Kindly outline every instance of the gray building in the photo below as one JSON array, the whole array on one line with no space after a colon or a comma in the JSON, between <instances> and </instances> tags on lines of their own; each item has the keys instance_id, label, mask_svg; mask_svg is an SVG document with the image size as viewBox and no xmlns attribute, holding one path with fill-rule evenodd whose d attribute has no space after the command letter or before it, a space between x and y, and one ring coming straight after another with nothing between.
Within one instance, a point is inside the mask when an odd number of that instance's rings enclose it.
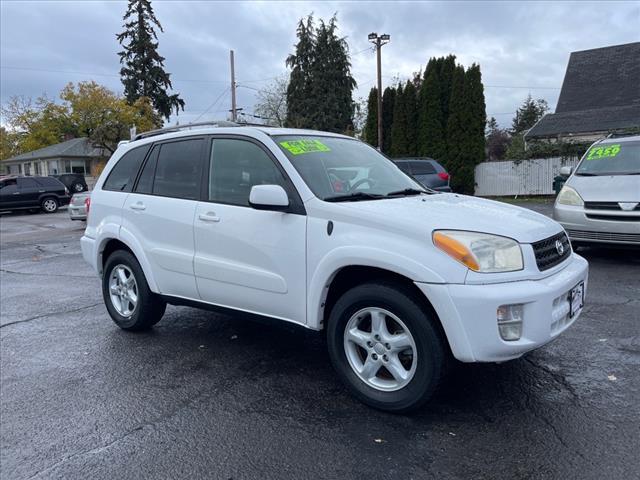
<instances>
[{"instance_id":1,"label":"gray building","mask_svg":"<svg viewBox=\"0 0 640 480\"><path fill-rule=\"evenodd\" d=\"M592 142L604 137L611 133L629 133L640 130L640 42L625 44L575 52L571 53L555 113L546 115L529 130L525 137L525 141L551 141Z\"/></svg>"},{"instance_id":2,"label":"gray building","mask_svg":"<svg viewBox=\"0 0 640 480\"><path fill-rule=\"evenodd\" d=\"M67 173L80 173L90 178L97 175L110 155L106 150L94 147L87 138L75 138L57 144L2 160L0 164L0 173L18 175L53 175Z\"/></svg>"}]
</instances>

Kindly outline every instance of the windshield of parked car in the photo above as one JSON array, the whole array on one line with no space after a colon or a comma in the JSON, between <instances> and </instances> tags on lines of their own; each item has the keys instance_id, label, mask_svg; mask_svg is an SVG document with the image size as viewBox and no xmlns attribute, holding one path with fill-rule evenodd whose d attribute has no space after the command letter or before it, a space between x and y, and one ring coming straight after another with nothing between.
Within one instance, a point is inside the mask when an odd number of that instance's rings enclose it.
<instances>
[{"instance_id":1,"label":"windshield of parked car","mask_svg":"<svg viewBox=\"0 0 640 480\"><path fill-rule=\"evenodd\" d=\"M401 171L395 164L369 145L354 139L307 135L274 136L275 142L288 158L309 187L318 198L328 201L370 200L395 196L414 195L426 193L425 189L413 179Z\"/></svg>"},{"instance_id":2,"label":"windshield of parked car","mask_svg":"<svg viewBox=\"0 0 640 480\"><path fill-rule=\"evenodd\" d=\"M576 171L576 175L581 176L612 175L626 175L633 174L640 175L640 141L629 141L625 142L600 144L595 144L586 153Z\"/></svg>"}]
</instances>

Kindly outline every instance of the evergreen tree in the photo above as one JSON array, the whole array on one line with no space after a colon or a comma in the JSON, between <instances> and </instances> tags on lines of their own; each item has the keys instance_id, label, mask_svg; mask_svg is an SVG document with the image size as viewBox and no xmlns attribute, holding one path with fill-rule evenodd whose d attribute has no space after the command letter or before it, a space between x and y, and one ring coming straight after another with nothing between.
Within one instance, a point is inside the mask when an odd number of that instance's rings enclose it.
<instances>
[{"instance_id":1,"label":"evergreen tree","mask_svg":"<svg viewBox=\"0 0 640 480\"><path fill-rule=\"evenodd\" d=\"M310 14L306 19L301 19L298 24L297 31L298 42L294 54L289 55L285 63L291 70L287 93L287 109L286 126L297 128L312 128L311 103L312 66L314 62L315 48L315 32L313 18Z\"/></svg>"},{"instance_id":2,"label":"evergreen tree","mask_svg":"<svg viewBox=\"0 0 640 480\"><path fill-rule=\"evenodd\" d=\"M549 110L547 102L543 99L534 100L529 94L517 111L515 116L512 121L512 134L515 135L520 134L533 127L533 125Z\"/></svg>"},{"instance_id":3,"label":"evergreen tree","mask_svg":"<svg viewBox=\"0 0 640 480\"><path fill-rule=\"evenodd\" d=\"M468 110L465 104L466 100L465 95L465 77L464 68L458 64L453 72L447 126L447 155L444 165L452 176L451 181L452 187L455 191L463 193L473 193L472 179L470 184L465 163L465 155L468 149L467 142L468 136L467 125L469 120L467 116Z\"/></svg>"},{"instance_id":4,"label":"evergreen tree","mask_svg":"<svg viewBox=\"0 0 640 480\"><path fill-rule=\"evenodd\" d=\"M443 129L446 130L448 123L448 119L451 93L453 86L453 79L456 68L456 56L451 54L446 57L443 57L436 60L436 66L439 70L441 90L441 101L443 116Z\"/></svg>"},{"instance_id":5,"label":"evergreen tree","mask_svg":"<svg viewBox=\"0 0 640 480\"><path fill-rule=\"evenodd\" d=\"M377 115L377 88L375 87L370 90L367 105L367 115L363 133L365 141L374 147L378 147Z\"/></svg>"},{"instance_id":6,"label":"evergreen tree","mask_svg":"<svg viewBox=\"0 0 640 480\"><path fill-rule=\"evenodd\" d=\"M472 181L474 178L475 166L480 163L485 159L485 139L486 109L483 84L482 84L480 68L478 64L473 64L465 71L465 93L468 123L467 128L468 133L467 146L464 160L466 165L471 168L472 176Z\"/></svg>"},{"instance_id":7,"label":"evergreen tree","mask_svg":"<svg viewBox=\"0 0 640 480\"><path fill-rule=\"evenodd\" d=\"M158 52L157 36L154 26L163 32L162 26L155 15L150 0L129 0L127 10L123 18L124 22L124 31L116 36L119 43L123 46L123 50L118 54L122 65L120 73L124 89L125 96L129 104L133 104L141 97L149 98L156 112L168 120L174 109L177 115L180 109L184 110L184 101L176 94L169 94L168 90L172 88L170 76L164 69L164 58Z\"/></svg>"},{"instance_id":8,"label":"evergreen tree","mask_svg":"<svg viewBox=\"0 0 640 480\"><path fill-rule=\"evenodd\" d=\"M405 131L407 148L406 149L406 155L413 157L417 156L417 144L418 122L417 93L415 85L412 81L407 81L403 93L406 116L406 124Z\"/></svg>"},{"instance_id":9,"label":"evergreen tree","mask_svg":"<svg viewBox=\"0 0 640 480\"><path fill-rule=\"evenodd\" d=\"M391 150L391 134L392 130L394 106L396 97L396 89L392 87L387 87L384 91L383 97L382 112L383 135L382 150L385 153L389 154Z\"/></svg>"},{"instance_id":10,"label":"evergreen tree","mask_svg":"<svg viewBox=\"0 0 640 480\"><path fill-rule=\"evenodd\" d=\"M316 129L341 133L353 131L353 119L355 107L352 96L356 83L350 72L351 67L346 40L337 36L337 21L335 16L327 23L321 20L318 27L314 28L313 20L310 15L306 20L302 19L298 24L296 52L287 58L287 65L292 69L287 96L288 111L287 126Z\"/></svg>"},{"instance_id":11,"label":"evergreen tree","mask_svg":"<svg viewBox=\"0 0 640 480\"><path fill-rule=\"evenodd\" d=\"M445 130L443 127L443 115L441 103L441 91L439 74L432 58L425 72L425 78L419 93L418 134L418 143L417 154L420 156L427 156L438 160L446 158L446 141Z\"/></svg>"},{"instance_id":12,"label":"evergreen tree","mask_svg":"<svg viewBox=\"0 0 640 480\"><path fill-rule=\"evenodd\" d=\"M314 112L314 122L313 128L325 131L344 133L353 130L354 103L352 99L352 93L356 87L356 83L350 72L351 67L346 40L337 36L337 20L334 15L327 24L322 20L316 31L316 46L312 71L312 82L311 87L313 103L312 108Z\"/></svg>"},{"instance_id":13,"label":"evergreen tree","mask_svg":"<svg viewBox=\"0 0 640 480\"><path fill-rule=\"evenodd\" d=\"M407 81L404 87L400 84L397 89L394 105L393 116L393 121L391 129L391 141L390 154L394 157L409 157L416 156L417 125L416 91L412 81Z\"/></svg>"},{"instance_id":14,"label":"evergreen tree","mask_svg":"<svg viewBox=\"0 0 640 480\"><path fill-rule=\"evenodd\" d=\"M491 117L487 122L486 134L486 143L487 159L490 161L503 160L505 156L510 140L508 133L504 129L500 128L495 118Z\"/></svg>"},{"instance_id":15,"label":"evergreen tree","mask_svg":"<svg viewBox=\"0 0 640 480\"><path fill-rule=\"evenodd\" d=\"M407 121L406 114L404 91L402 84L399 84L396 91L393 113L393 121L391 129L391 133L389 154L393 157L396 157L406 155L407 148L406 141L406 125Z\"/></svg>"}]
</instances>

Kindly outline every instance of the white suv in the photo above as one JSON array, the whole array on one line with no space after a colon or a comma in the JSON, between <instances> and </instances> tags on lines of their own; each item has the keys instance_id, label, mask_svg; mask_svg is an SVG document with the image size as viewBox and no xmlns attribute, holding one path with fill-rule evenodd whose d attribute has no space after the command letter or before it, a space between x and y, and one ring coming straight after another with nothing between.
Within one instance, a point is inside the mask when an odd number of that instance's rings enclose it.
<instances>
[{"instance_id":1,"label":"white suv","mask_svg":"<svg viewBox=\"0 0 640 480\"><path fill-rule=\"evenodd\" d=\"M573 323L582 310L587 282L588 263L573 252L561 225L533 211L482 199L426 190L376 150L353 138L325 132L245 126L193 126L144 134L116 149L92 192L87 228L81 240L83 255L101 277L105 304L115 323L126 331L148 329L161 319L167 303L244 312L293 323L315 330L326 330L330 356L336 371L357 398L374 407L391 411L407 411L423 404L435 390L450 355L464 362L497 362L513 359L554 339Z\"/></svg>"}]
</instances>

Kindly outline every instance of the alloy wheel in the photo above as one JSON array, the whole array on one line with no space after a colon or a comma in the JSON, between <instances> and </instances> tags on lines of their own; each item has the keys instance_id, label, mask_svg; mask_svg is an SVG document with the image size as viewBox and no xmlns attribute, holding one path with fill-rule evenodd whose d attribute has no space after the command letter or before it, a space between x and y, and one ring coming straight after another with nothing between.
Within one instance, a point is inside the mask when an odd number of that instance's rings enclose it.
<instances>
[{"instance_id":1,"label":"alloy wheel","mask_svg":"<svg viewBox=\"0 0 640 480\"><path fill-rule=\"evenodd\" d=\"M112 305L117 312L122 316L128 318L133 314L138 303L138 289L134 274L130 268L123 264L117 264L111 271L109 278L109 294Z\"/></svg>"}]
</instances>

